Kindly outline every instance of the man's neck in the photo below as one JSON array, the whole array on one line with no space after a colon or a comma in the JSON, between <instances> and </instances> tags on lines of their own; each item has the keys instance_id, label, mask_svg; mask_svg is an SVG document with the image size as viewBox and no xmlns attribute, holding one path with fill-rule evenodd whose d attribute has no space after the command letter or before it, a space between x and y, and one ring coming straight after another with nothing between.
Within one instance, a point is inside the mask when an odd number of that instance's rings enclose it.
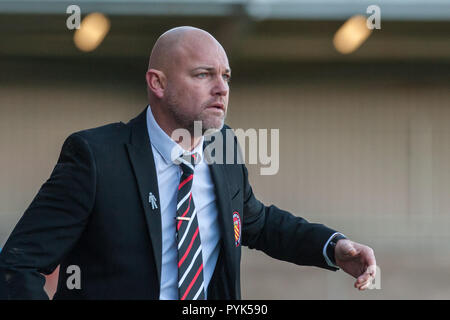
<instances>
[{"instance_id":1,"label":"man's neck","mask_svg":"<svg viewBox=\"0 0 450 320\"><path fill-rule=\"evenodd\" d=\"M171 121L160 112L159 112L158 108L152 108L152 112L156 122L163 131L174 141L182 147L185 151L191 151L197 147L203 136L195 136L193 132L185 128L184 128L189 134L190 139L185 140L181 137L174 139L181 135L178 134L174 134L174 131L181 128L173 121Z\"/></svg>"}]
</instances>

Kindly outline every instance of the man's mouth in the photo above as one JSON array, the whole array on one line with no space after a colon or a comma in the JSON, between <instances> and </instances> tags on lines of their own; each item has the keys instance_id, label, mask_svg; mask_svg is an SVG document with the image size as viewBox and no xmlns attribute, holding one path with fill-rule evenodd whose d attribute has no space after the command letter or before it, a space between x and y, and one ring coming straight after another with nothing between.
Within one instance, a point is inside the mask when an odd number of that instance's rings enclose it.
<instances>
[{"instance_id":1,"label":"man's mouth","mask_svg":"<svg viewBox=\"0 0 450 320\"><path fill-rule=\"evenodd\" d=\"M225 108L224 104L220 103L214 103L208 106L207 107L207 108L211 108L219 110L223 110L221 111L225 112Z\"/></svg>"}]
</instances>

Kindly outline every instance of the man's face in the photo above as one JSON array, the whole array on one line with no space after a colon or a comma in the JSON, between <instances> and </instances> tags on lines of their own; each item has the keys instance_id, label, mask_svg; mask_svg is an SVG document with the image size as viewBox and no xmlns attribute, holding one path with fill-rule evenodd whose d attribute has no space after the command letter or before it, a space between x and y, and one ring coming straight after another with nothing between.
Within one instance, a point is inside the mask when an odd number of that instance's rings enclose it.
<instances>
[{"instance_id":1,"label":"man's face","mask_svg":"<svg viewBox=\"0 0 450 320\"><path fill-rule=\"evenodd\" d=\"M226 54L221 46L216 42L207 38L194 40L183 45L179 52L176 56L167 75L167 87L165 91L165 100L168 110L179 127L187 129L192 133L194 132L194 121L202 121L202 127L203 131L210 129L220 130L223 126L227 110L229 94L229 87L228 82L231 76L231 73Z\"/></svg>"}]
</instances>

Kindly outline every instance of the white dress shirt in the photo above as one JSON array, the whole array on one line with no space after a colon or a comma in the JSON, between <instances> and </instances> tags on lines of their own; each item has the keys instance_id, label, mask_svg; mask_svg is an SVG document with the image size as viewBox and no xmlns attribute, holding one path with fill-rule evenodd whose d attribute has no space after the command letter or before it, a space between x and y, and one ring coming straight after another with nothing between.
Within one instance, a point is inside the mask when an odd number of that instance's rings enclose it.
<instances>
[{"instance_id":1,"label":"white dress shirt","mask_svg":"<svg viewBox=\"0 0 450 320\"><path fill-rule=\"evenodd\" d=\"M176 219L177 191L182 172L180 166L174 163L171 157L173 147L178 150L176 158L186 152L159 127L152 113L150 106L147 107L147 126L156 167L159 193L159 204L161 212L162 230L162 254L160 300L178 300L178 280L176 226ZM200 161L195 167L192 191L192 195L197 213L202 251L205 298L207 295L207 289L215 268L219 253L219 247L220 233L218 221L218 209L216 203L215 189L207 163L203 159L203 138L192 152L197 152L200 157Z\"/></svg>"}]
</instances>

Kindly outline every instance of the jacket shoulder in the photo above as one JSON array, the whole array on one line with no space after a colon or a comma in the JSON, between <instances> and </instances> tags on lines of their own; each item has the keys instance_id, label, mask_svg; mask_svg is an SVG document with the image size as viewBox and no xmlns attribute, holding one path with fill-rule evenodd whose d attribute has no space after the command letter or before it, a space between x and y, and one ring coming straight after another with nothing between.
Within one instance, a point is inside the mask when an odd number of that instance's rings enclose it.
<instances>
[{"instance_id":1,"label":"jacket shoulder","mask_svg":"<svg viewBox=\"0 0 450 320\"><path fill-rule=\"evenodd\" d=\"M88 142L93 144L97 144L99 143L104 144L110 142L121 142L126 140L128 130L126 125L122 122L116 122L96 127L82 130L73 133L69 136L79 136Z\"/></svg>"}]
</instances>

